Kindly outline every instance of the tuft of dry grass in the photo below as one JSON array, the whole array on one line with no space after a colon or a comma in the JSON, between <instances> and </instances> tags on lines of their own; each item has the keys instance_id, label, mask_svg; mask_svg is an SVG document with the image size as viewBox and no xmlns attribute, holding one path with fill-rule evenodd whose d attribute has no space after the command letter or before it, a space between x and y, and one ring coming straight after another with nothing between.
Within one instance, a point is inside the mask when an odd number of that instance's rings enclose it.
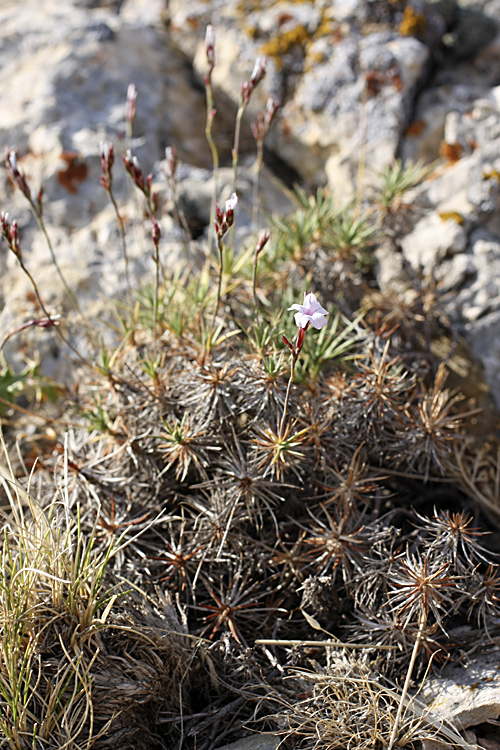
<instances>
[{"instance_id":1,"label":"tuft of dry grass","mask_svg":"<svg viewBox=\"0 0 500 750\"><path fill-rule=\"evenodd\" d=\"M95 519L90 533L85 533L81 510L72 513L69 507L67 485L61 484L52 498L37 497L31 488L23 489L11 469L0 477L4 496L8 502L3 512L2 535L2 565L0 573L0 728L2 744L14 750L37 747L78 749L96 747L150 748L158 746L157 729L158 713L177 715L186 701L184 690L189 678L191 650L174 609L165 598L163 611L147 597L112 575L109 562L128 544L123 535L100 547L97 543L98 526ZM179 728L173 725L172 738L179 737Z\"/></svg>"}]
</instances>

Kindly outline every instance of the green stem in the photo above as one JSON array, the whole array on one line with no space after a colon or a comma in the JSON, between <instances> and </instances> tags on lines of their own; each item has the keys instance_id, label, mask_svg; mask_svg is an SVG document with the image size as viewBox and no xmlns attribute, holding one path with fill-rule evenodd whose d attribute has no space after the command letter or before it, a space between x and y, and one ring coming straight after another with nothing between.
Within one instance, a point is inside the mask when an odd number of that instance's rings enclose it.
<instances>
[{"instance_id":1,"label":"green stem","mask_svg":"<svg viewBox=\"0 0 500 750\"><path fill-rule=\"evenodd\" d=\"M246 106L243 101L238 108L236 119L234 143L232 151L233 183L232 181L232 193L237 193L237 180L238 174L239 152L239 146L241 126L242 119ZM234 223L230 230L230 236L229 245L232 251L234 244Z\"/></svg>"},{"instance_id":2,"label":"green stem","mask_svg":"<svg viewBox=\"0 0 500 750\"><path fill-rule=\"evenodd\" d=\"M127 299L130 312L132 315L132 298L130 278L129 267L129 261L126 243L126 236L123 221L113 194L110 188L108 192L109 197L115 212L116 217L119 230L125 267L125 273L127 292Z\"/></svg>"},{"instance_id":3,"label":"green stem","mask_svg":"<svg viewBox=\"0 0 500 750\"><path fill-rule=\"evenodd\" d=\"M154 299L153 304L153 336L157 328L159 288L160 274L160 264L158 255L158 251L156 249L154 260L156 266L155 275Z\"/></svg>"},{"instance_id":4,"label":"green stem","mask_svg":"<svg viewBox=\"0 0 500 750\"><path fill-rule=\"evenodd\" d=\"M291 364L290 375L287 387L282 417L280 422L278 436L280 438L283 436L289 401L292 383L293 383L295 371L295 366L297 355L292 353L291 360Z\"/></svg>"},{"instance_id":5,"label":"green stem","mask_svg":"<svg viewBox=\"0 0 500 750\"><path fill-rule=\"evenodd\" d=\"M38 211L36 206L30 198L29 203L37 221L39 227L43 234L51 256L52 261L68 296L70 299L74 307L83 315L83 312L77 298L69 287L57 261L52 244L40 212Z\"/></svg>"},{"instance_id":6,"label":"green stem","mask_svg":"<svg viewBox=\"0 0 500 750\"><path fill-rule=\"evenodd\" d=\"M212 128L215 110L214 105L213 93L209 77L205 80L207 115L205 131L205 136L211 151L213 170L213 186L210 216L207 257L210 258L214 239L215 210L218 195L219 179L219 158L217 148L212 135Z\"/></svg>"},{"instance_id":7,"label":"green stem","mask_svg":"<svg viewBox=\"0 0 500 750\"><path fill-rule=\"evenodd\" d=\"M44 315L50 320L52 319L50 315L44 305L41 299L37 285L33 277L26 267L20 258L19 261L21 268L28 278L32 286L37 300L39 305L42 310Z\"/></svg>"},{"instance_id":8,"label":"green stem","mask_svg":"<svg viewBox=\"0 0 500 750\"><path fill-rule=\"evenodd\" d=\"M254 305L255 311L257 315L258 309L258 303L256 291L257 276L257 272L258 256L256 252L254 260L252 274L252 289Z\"/></svg>"},{"instance_id":9,"label":"green stem","mask_svg":"<svg viewBox=\"0 0 500 750\"><path fill-rule=\"evenodd\" d=\"M28 278L33 288L37 300L44 315L50 320L52 320L52 318L41 299L38 288L33 276L31 274L20 258L18 257L21 268ZM63 334L58 326L54 326L56 327L57 334L64 343L78 358L81 362L92 369L101 369L94 365L79 352L73 345ZM3 345L5 342L2 342L2 347Z\"/></svg>"},{"instance_id":10,"label":"green stem","mask_svg":"<svg viewBox=\"0 0 500 750\"><path fill-rule=\"evenodd\" d=\"M239 151L239 145L241 126L242 118L246 107L244 103L241 103L237 112L235 130L234 145L232 151L233 180L232 189L232 193L237 192L237 179L238 173Z\"/></svg>"},{"instance_id":11,"label":"green stem","mask_svg":"<svg viewBox=\"0 0 500 750\"><path fill-rule=\"evenodd\" d=\"M258 142L257 151L256 172L253 185L253 208L252 223L254 232L258 231L259 198L260 177L263 164L263 142Z\"/></svg>"},{"instance_id":12,"label":"green stem","mask_svg":"<svg viewBox=\"0 0 500 750\"><path fill-rule=\"evenodd\" d=\"M223 245L222 238L217 238L217 245L219 257L219 267L218 282L216 304L214 310L211 327L211 332L213 332L215 328L216 319L218 311L220 305L222 285L223 265Z\"/></svg>"}]
</instances>

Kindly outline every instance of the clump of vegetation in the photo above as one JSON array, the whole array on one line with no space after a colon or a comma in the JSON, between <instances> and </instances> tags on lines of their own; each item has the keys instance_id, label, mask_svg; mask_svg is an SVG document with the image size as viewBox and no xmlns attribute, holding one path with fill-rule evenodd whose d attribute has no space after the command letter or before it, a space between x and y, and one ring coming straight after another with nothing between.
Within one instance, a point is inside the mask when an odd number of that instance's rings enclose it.
<instances>
[{"instance_id":1,"label":"clump of vegetation","mask_svg":"<svg viewBox=\"0 0 500 750\"><path fill-rule=\"evenodd\" d=\"M22 448L2 486L9 506L3 509L0 710L1 741L10 748L173 747L209 750L251 728L279 732L291 747L417 748L423 737L436 737L467 746L455 730L441 726L411 695L428 670L498 636L500 574L483 526L499 522L498 439L477 429L478 405L448 383L448 366L435 355L435 341L453 335L436 293L427 293L423 280L414 278L405 295L382 295L373 277L373 250L382 235L391 241L397 215L406 211L402 196L423 177L421 167L396 163L386 170L372 200L345 205L324 190L311 197L298 188L296 211L238 250L231 230L238 219L237 190L222 206L214 199L209 249L201 272L164 274L156 192L131 151L122 154L126 170L145 202L155 269L150 288L126 290L134 305L120 308L120 336L92 357L78 356L80 388L65 407L73 422L25 477ZM124 230L112 188L113 149L102 148L103 184ZM4 239L35 283L24 263L16 225L3 215ZM47 310L42 321L74 357L76 347ZM266 71L262 60L243 90L242 106ZM6 163L26 196L27 182L10 152ZM213 28L206 36L209 71L215 64ZM170 149L170 180L175 181L174 155ZM134 111L128 107L127 131L130 137ZM206 137L211 141L212 112L208 112ZM238 137L232 154L236 184ZM470 628L457 639L453 633L466 622ZM258 159L265 132L258 130ZM124 268L128 264L123 234Z\"/></svg>"}]
</instances>

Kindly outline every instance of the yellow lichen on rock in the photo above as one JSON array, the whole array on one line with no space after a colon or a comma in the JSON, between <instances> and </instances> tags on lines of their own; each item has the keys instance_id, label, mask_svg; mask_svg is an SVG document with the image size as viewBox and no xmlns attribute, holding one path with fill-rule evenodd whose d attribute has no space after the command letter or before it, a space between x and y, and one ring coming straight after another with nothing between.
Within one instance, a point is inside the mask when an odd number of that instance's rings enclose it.
<instances>
[{"instance_id":1,"label":"yellow lichen on rock","mask_svg":"<svg viewBox=\"0 0 500 750\"><path fill-rule=\"evenodd\" d=\"M408 5L405 9L399 29L399 33L403 36L420 36L426 31L426 18L424 14L416 12L412 5Z\"/></svg>"},{"instance_id":2,"label":"yellow lichen on rock","mask_svg":"<svg viewBox=\"0 0 500 750\"><path fill-rule=\"evenodd\" d=\"M447 212L439 212L439 216L443 222L451 220L460 225L463 225L464 221L464 217L460 213L453 211L449 211Z\"/></svg>"}]
</instances>

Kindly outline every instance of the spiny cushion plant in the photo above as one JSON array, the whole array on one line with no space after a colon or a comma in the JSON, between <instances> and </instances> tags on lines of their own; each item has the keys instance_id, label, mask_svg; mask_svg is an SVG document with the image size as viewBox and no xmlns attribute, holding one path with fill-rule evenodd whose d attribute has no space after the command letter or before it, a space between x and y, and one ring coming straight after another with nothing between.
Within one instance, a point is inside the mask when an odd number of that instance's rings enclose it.
<instances>
[{"instance_id":1,"label":"spiny cushion plant","mask_svg":"<svg viewBox=\"0 0 500 750\"><path fill-rule=\"evenodd\" d=\"M11 509L4 512L0 702L2 744L11 748L42 747L180 747L207 750L239 735L249 726L282 732L291 748L416 747L423 737L439 735L467 746L453 729L441 727L409 697L414 679L480 643L486 647L498 631L500 576L483 527L499 522L497 440L477 429L478 405L447 384L448 368L435 354L435 341L452 336L437 295L426 295L419 279L405 296L389 297L376 288L371 256L379 237L395 238L395 217L405 213L404 195L421 173L413 166L395 164L369 202L344 206L322 190L313 197L298 189L296 213L274 219L274 227L235 252L232 226L238 221L237 156L233 154L235 190L222 209L214 201L212 235L216 246L200 272L164 273L156 189L132 152L124 152L124 166L143 197L152 238L154 281L151 287L126 291L134 305L117 306L122 337L93 356L78 356L79 386L67 408L72 424L54 443L52 455L42 455L28 483L19 468L4 485ZM102 147L103 184L124 227L112 188L113 148ZM2 233L25 270L17 224L2 214ZM50 311L42 309L41 321L75 357L74 344ZM13 181L32 202L29 184L9 151L6 164ZM133 127L135 93L129 92L127 130ZM214 30L207 35L208 64L214 65ZM266 71L261 60L241 99ZM174 151L168 151L170 180L175 178ZM43 227L42 198L34 205ZM207 138L214 114L208 111Z\"/></svg>"}]
</instances>

